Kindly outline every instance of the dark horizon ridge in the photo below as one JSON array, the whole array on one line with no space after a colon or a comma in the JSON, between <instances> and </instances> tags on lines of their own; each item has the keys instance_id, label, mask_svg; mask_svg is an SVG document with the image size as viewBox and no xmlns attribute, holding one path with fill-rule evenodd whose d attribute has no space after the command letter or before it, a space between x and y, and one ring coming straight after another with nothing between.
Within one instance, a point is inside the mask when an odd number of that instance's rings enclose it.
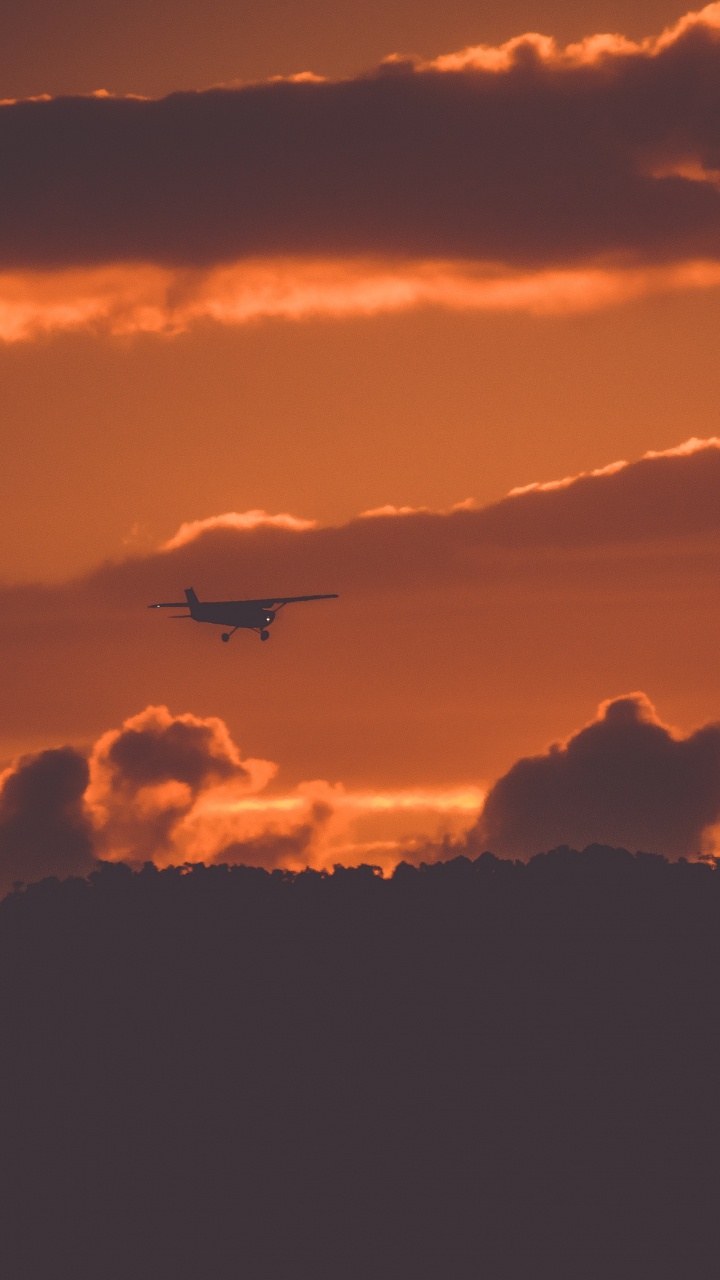
<instances>
[{"instance_id":1,"label":"dark horizon ridge","mask_svg":"<svg viewBox=\"0 0 720 1280\"><path fill-rule=\"evenodd\" d=\"M720 880L709 867L595 846L580 854L563 848L520 865L487 856L400 870L384 881L369 867L296 875L235 867L132 871L106 863L88 878L40 882L0 903L0 1024L5 1032L0 1068L5 1259L14 1280L70 1275L79 1280L237 1280L369 1280L526 1280L530 1274L572 1280L709 1277L716 1271L718 998L720 994Z\"/></svg>"}]
</instances>

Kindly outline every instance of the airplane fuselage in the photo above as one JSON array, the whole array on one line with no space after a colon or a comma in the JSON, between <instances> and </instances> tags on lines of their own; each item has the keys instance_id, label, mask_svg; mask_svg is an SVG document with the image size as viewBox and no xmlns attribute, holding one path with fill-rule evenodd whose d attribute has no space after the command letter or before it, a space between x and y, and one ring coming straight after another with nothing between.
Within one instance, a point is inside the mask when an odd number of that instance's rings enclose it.
<instances>
[{"instance_id":1,"label":"airplane fuselage","mask_svg":"<svg viewBox=\"0 0 720 1280\"><path fill-rule=\"evenodd\" d=\"M208 602L204 601L190 604L190 615L193 620L218 624L235 628L262 629L270 625L275 620L275 611L250 603L238 601Z\"/></svg>"}]
</instances>

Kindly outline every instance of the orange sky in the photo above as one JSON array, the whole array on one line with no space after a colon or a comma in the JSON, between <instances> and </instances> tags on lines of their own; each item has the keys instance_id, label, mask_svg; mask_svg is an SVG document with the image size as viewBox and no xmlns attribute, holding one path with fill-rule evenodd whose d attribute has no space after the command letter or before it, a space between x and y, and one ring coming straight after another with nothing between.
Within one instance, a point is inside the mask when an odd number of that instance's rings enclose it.
<instances>
[{"instance_id":1,"label":"orange sky","mask_svg":"<svg viewBox=\"0 0 720 1280\"><path fill-rule=\"evenodd\" d=\"M364 190L360 251L343 252L345 190L318 206L311 249L298 251L278 211L279 249L196 263L204 223L187 221L196 247L166 263L144 236L164 197L151 189L110 227L99 194L74 183L72 163L52 180L88 223L72 250L49 221L0 220L0 413L4 429L0 492L0 652L5 681L0 757L68 742L87 747L150 705L223 721L244 754L279 766L267 795L291 797L307 781L344 787L368 845L471 824L485 789L520 756L579 730L602 700L643 689L666 721L686 730L720 716L720 685L714 673L719 528L682 525L679 509L718 501L714 448L680 460L662 492L641 468L636 490L602 489L603 537L584 538L583 505L596 499L581 483L571 531L544 541L542 513L532 514L504 548L485 542L470 555L454 542L455 516L438 517L429 534L420 517L379 520L371 539L360 513L387 505L447 512L469 498L481 510L517 487L576 475L718 433L720 253L714 242L720 147L717 119L701 101L681 137L670 111L661 140L633 134L633 217L618 228L619 193L578 229L578 249L553 236L552 208L574 198L572 174L583 165L584 136L567 134L567 153L550 149L540 178L513 169L522 215L502 251L470 249L459 203L456 252L452 219L421 185L425 239L441 245L434 255L405 241L408 220ZM5 6L0 26L1 98L107 91L154 96L311 70L323 78L355 77L398 50L428 61L469 46L496 45L530 29L555 36L559 46L608 29L638 42L677 22L682 10L666 4L538 3L414 5L238 4L99 5L38 3ZM267 647L240 633L226 650L211 627L178 628L143 610L151 598L174 598L191 580L201 596L338 590L341 601L289 610ZM308 521L308 529L207 534L174 551L159 551L183 524L256 509ZM0 165L21 166L30 134L0 136ZM398 800L373 810L367 796L417 792L435 794L435 808ZM602 170L603 144L588 173L621 194L626 171ZM701 31L714 58L720 6L713 6ZM667 66L697 52L673 36ZM28 201L51 160L27 168ZM563 74L551 55L541 63L548 85ZM447 80L406 73L421 91ZM622 80L628 60L615 52L612 75ZM375 81L356 82L372 106ZM507 221L494 213L488 245ZM617 532L632 507L640 522ZM351 839L338 818L336 844Z\"/></svg>"}]
</instances>

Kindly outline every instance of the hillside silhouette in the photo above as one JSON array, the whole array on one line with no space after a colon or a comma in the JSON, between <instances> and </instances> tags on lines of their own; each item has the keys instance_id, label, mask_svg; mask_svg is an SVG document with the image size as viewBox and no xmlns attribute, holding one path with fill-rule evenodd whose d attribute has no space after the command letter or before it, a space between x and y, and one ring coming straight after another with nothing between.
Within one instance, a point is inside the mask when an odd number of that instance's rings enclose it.
<instances>
[{"instance_id":1,"label":"hillside silhouette","mask_svg":"<svg viewBox=\"0 0 720 1280\"><path fill-rule=\"evenodd\" d=\"M712 867L595 845L580 853L562 847L522 864L485 855L417 868L403 864L385 881L371 868L297 873L223 866L141 870L104 863L86 879L46 880L13 893L0 904L3 1273L15 1280L238 1280L416 1280L690 1277L717 1275L718 1011L720 992L720 878Z\"/></svg>"}]
</instances>

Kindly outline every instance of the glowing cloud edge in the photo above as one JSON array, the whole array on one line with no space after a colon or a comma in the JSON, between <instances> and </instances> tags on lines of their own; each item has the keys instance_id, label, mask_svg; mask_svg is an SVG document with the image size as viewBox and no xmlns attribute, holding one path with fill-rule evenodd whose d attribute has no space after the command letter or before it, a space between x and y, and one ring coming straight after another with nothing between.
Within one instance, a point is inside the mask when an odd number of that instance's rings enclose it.
<instances>
[{"instance_id":1,"label":"glowing cloud edge","mask_svg":"<svg viewBox=\"0 0 720 1280\"><path fill-rule=\"evenodd\" d=\"M303 322L325 318L339 320L431 308L452 312L519 313L540 317L584 313L627 304L647 296L720 288L720 260L697 260L647 266L596 264L521 272L496 264L453 261L398 261L361 258L337 259L253 259L216 268L190 272L143 263L48 271L0 273L0 342L16 343L58 333L86 332L123 337L149 335L170 338L204 323L238 326L272 320Z\"/></svg>"}]
</instances>

